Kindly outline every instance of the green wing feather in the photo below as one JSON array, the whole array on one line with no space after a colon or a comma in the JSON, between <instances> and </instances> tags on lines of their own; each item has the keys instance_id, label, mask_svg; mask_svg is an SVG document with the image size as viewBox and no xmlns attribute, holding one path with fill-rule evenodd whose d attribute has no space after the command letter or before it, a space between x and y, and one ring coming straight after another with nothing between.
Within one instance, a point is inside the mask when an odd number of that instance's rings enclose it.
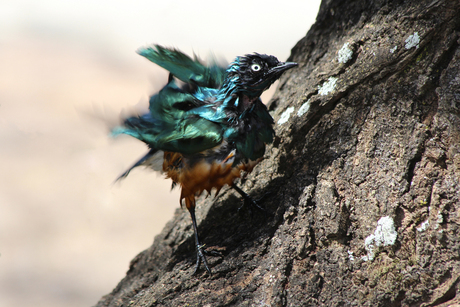
<instances>
[{"instance_id":1,"label":"green wing feather","mask_svg":"<svg viewBox=\"0 0 460 307\"><path fill-rule=\"evenodd\" d=\"M203 65L197 58L193 59L178 50L165 48L159 45L155 45L152 47L140 48L137 52L141 55L172 73L175 77L184 82L194 84L203 87L218 88L223 84L226 69L213 62L208 66Z\"/></svg>"},{"instance_id":2,"label":"green wing feather","mask_svg":"<svg viewBox=\"0 0 460 307\"><path fill-rule=\"evenodd\" d=\"M203 102L198 100L191 94L182 90L176 85L174 80L171 80L160 92L150 98L150 112L141 116L136 116L125 119L123 126L119 126L112 130L112 135L115 136L119 134L128 134L148 144L150 148L166 151L179 152L185 154L194 154L219 145L223 139L223 129L221 125L210 121L188 111L198 106L203 105Z\"/></svg>"}]
</instances>

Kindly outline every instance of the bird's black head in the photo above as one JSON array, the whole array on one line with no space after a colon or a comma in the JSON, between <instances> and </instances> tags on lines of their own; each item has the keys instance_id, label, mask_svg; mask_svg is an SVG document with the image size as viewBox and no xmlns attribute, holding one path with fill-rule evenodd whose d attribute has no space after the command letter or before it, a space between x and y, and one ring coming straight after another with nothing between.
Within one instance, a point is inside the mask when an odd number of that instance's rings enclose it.
<instances>
[{"instance_id":1,"label":"bird's black head","mask_svg":"<svg viewBox=\"0 0 460 307\"><path fill-rule=\"evenodd\" d=\"M245 93L247 96L257 97L282 75L283 72L298 65L297 63L291 62L281 62L274 56L255 53L253 54L249 54L242 57L238 57L228 70L230 79L233 79Z\"/></svg>"}]
</instances>

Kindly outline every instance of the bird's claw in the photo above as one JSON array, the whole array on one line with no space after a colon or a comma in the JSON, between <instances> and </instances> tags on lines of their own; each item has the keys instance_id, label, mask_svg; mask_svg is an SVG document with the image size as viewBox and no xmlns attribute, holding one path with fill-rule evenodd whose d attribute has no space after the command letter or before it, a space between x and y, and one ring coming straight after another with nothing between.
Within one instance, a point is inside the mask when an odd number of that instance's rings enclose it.
<instances>
[{"instance_id":1,"label":"bird's claw","mask_svg":"<svg viewBox=\"0 0 460 307\"><path fill-rule=\"evenodd\" d=\"M252 208L256 208L265 214L266 212L266 210L259 205L257 201L256 201L252 198L245 192L242 189L235 185L231 186L242 196L243 200L243 205L238 208L238 214L242 208L247 204L249 205L248 207L252 217L253 215ZM265 197L265 195L261 197L261 199Z\"/></svg>"},{"instance_id":2,"label":"bird's claw","mask_svg":"<svg viewBox=\"0 0 460 307\"><path fill-rule=\"evenodd\" d=\"M257 201L248 196L248 198L244 198L243 200L243 204L238 208L238 214L241 210L241 209L247 205L248 205L248 209L249 209L252 217L252 213L253 215L252 209L255 208L259 210L264 213L268 212L265 209L259 205Z\"/></svg>"},{"instance_id":3,"label":"bird's claw","mask_svg":"<svg viewBox=\"0 0 460 307\"><path fill-rule=\"evenodd\" d=\"M216 251L207 251L205 248L206 244L202 244L204 245L198 245L196 246L197 250L197 259L195 269L193 274L192 275L196 274L200 266L200 265L202 261L204 265L206 269L206 270L211 277L212 273L208 265L205 255L219 256L223 257L221 253Z\"/></svg>"}]
</instances>

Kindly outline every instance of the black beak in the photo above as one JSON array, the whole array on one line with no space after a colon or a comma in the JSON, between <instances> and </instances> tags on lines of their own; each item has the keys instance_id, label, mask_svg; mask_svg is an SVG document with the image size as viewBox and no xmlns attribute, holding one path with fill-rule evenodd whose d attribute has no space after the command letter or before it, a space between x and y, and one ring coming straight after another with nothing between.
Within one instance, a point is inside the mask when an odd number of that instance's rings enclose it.
<instances>
[{"instance_id":1,"label":"black beak","mask_svg":"<svg viewBox=\"0 0 460 307\"><path fill-rule=\"evenodd\" d=\"M279 76L285 71L294 67L298 66L298 64L294 62L281 62L276 66L274 67L269 70L269 74L271 74Z\"/></svg>"}]
</instances>

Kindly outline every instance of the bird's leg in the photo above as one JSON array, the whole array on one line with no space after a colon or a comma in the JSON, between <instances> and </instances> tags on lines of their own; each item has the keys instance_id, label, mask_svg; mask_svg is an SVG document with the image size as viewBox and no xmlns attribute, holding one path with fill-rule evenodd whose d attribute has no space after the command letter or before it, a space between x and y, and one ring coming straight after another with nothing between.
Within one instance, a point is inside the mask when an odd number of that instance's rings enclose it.
<instances>
[{"instance_id":1,"label":"bird's leg","mask_svg":"<svg viewBox=\"0 0 460 307\"><path fill-rule=\"evenodd\" d=\"M196 244L197 252L197 260L195 270L193 274L194 275L195 275L199 268L201 261L202 261L209 275L212 275L211 270L209 269L205 255L206 254L206 250L204 249L204 245L201 245L199 241L197 226L195 214L195 208L193 207L188 208L188 209L190 213L192 220L193 225Z\"/></svg>"},{"instance_id":2,"label":"bird's leg","mask_svg":"<svg viewBox=\"0 0 460 307\"><path fill-rule=\"evenodd\" d=\"M262 211L262 212L266 212L267 211L263 208L253 199L246 193L240 188L235 184L233 184L232 187L234 189L242 196L244 201L242 206L239 209L238 207L238 211L240 211L242 207L246 204L248 204L252 207L254 207ZM251 212L252 214L252 211Z\"/></svg>"}]
</instances>

